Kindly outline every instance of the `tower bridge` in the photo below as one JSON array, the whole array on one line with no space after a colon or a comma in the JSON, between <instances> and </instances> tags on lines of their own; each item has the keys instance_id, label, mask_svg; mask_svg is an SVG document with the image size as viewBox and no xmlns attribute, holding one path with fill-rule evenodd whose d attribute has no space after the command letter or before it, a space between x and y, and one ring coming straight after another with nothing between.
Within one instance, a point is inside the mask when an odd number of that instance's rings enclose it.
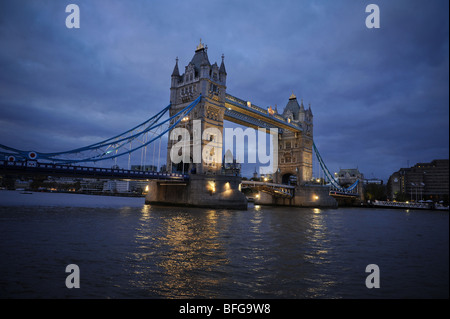
<instances>
[{"instance_id":1,"label":"tower bridge","mask_svg":"<svg viewBox=\"0 0 450 319\"><path fill-rule=\"evenodd\" d=\"M293 92L281 114L273 107L263 108L226 92L227 73L223 54L220 65L210 63L206 46L201 42L197 47L191 60L184 68L184 73L179 72L178 57L171 75L170 104L143 123L121 134L94 144L64 152L48 153L21 150L0 144L0 155L4 155L5 159L0 166L0 175L12 171L25 171L44 174L50 170L55 175L73 174L107 176L146 179L150 182L146 203L201 206L219 208L246 209L247 201L240 187L249 187L259 192L257 203L293 206L336 206L338 202L329 194L343 196L351 193L338 185L326 167L313 141L313 117L311 106L305 108L302 100L298 101ZM244 182L234 173L227 172L222 164L224 120L256 129L265 128L275 147L272 155L277 168L273 173L273 183ZM161 153L161 137L168 133L166 173L141 174L130 171L114 171L103 168L73 168L81 163L114 160L120 157L128 157L129 164L132 153L141 153L141 161L145 161L148 151L154 157L156 152ZM311 184L314 152L329 183L327 186ZM184 140L181 132L187 132L195 138ZM182 161L175 162L172 156L178 156ZM38 163L34 166L20 163ZM294 179L296 185L288 185Z\"/></svg>"},{"instance_id":2,"label":"tower bridge","mask_svg":"<svg viewBox=\"0 0 450 319\"><path fill-rule=\"evenodd\" d=\"M273 154L278 168L274 173L274 185L257 185L265 193L260 196L260 203L286 205L309 206L335 206L336 202L323 187L309 186L305 184L312 179L313 147L313 118L311 107L306 110L301 100L300 105L295 94L291 95L283 112L279 114L277 109L270 107L266 109L227 93L227 75L223 54L220 66L216 62L211 64L204 44L199 43L191 60L184 68L184 73L180 73L177 57L171 77L170 100L171 106L170 113L174 114L185 108L199 96L203 97L186 119L173 128L171 133L178 128L185 128L195 136L196 130L214 132L207 137L200 140L198 145L189 142L190 154L195 153L196 149L208 149L211 153L210 160L194 161L189 157L176 164L169 158L173 149L181 139L169 139L167 150L167 166L170 171L178 170L194 172L196 176L203 176L203 178L189 181L195 192L185 189L188 194L182 201L194 205L201 202L206 205L215 206L246 205L246 200L239 191L240 177L232 176L220 179L222 166L221 159L223 151L223 122L226 120L252 128L264 128L268 131L274 128L276 133L270 135L277 146ZM147 198L149 202L177 202L177 198L165 187L159 187L155 180ZM285 184L291 176L295 176L298 186L288 192L279 191L275 184ZM200 121L201 127L193 125L195 121ZM210 189L209 193L201 192L202 189Z\"/></svg>"}]
</instances>

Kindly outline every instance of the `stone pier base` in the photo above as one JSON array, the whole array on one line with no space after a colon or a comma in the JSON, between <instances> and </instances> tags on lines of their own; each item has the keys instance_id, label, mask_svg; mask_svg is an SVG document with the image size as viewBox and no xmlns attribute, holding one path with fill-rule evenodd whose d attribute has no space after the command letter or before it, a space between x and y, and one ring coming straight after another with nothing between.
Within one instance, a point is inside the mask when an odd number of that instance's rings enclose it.
<instances>
[{"instance_id":1,"label":"stone pier base","mask_svg":"<svg viewBox=\"0 0 450 319\"><path fill-rule=\"evenodd\" d=\"M311 185L303 185L295 187L295 193L294 197L290 198L285 198L275 197L270 194L261 191L257 194L259 195L255 200L255 204L266 205L294 206L303 207L328 207L337 208L338 204L336 200L329 195L329 187L325 186Z\"/></svg>"},{"instance_id":2,"label":"stone pier base","mask_svg":"<svg viewBox=\"0 0 450 319\"><path fill-rule=\"evenodd\" d=\"M179 183L168 181L151 181L149 185L149 190L146 196L146 204L202 207L224 209L230 209L247 210L247 200L244 194L240 192L239 187L242 178L237 176L215 175L208 175L192 174L187 182L183 183Z\"/></svg>"}]
</instances>

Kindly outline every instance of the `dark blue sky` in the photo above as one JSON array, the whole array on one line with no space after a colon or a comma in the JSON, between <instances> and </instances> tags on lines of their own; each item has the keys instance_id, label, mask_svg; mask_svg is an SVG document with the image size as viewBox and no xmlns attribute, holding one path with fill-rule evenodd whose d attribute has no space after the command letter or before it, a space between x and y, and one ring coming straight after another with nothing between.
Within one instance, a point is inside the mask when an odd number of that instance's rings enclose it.
<instances>
[{"instance_id":1,"label":"dark blue sky","mask_svg":"<svg viewBox=\"0 0 450 319\"><path fill-rule=\"evenodd\" d=\"M243 0L221 1L130 1L100 0L78 1L3 0L0 6L0 143L21 149L41 151L61 151L87 145L122 132L143 121L168 104L171 71L178 55L181 73L192 57L200 38L207 45L210 63L219 62L223 52L227 71L227 92L263 107L277 104L281 113L292 92L311 105L314 116L314 140L331 171L357 167L368 177L386 178L401 167L449 156L449 22L448 0L330 1L247 1ZM67 29L65 7L71 3L79 4L81 12L81 29ZM378 4L381 12L381 29L367 29L365 7L370 3Z\"/></svg>"}]
</instances>

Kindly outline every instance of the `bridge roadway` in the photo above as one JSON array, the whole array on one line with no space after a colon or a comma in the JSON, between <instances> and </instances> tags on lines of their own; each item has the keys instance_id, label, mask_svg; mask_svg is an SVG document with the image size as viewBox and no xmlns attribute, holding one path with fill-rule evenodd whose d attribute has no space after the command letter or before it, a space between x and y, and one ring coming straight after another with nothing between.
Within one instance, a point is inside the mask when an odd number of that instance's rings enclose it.
<instances>
[{"instance_id":1,"label":"bridge roadway","mask_svg":"<svg viewBox=\"0 0 450 319\"><path fill-rule=\"evenodd\" d=\"M271 194L277 197L283 197L292 198L294 195L295 186L288 185L263 182L253 181L242 181L242 188L251 188L257 190L266 192ZM337 198L341 197L346 198L356 198L361 195L357 193L352 193L333 190L330 189L329 194L331 196Z\"/></svg>"},{"instance_id":2,"label":"bridge roadway","mask_svg":"<svg viewBox=\"0 0 450 319\"><path fill-rule=\"evenodd\" d=\"M359 193L345 192L333 190L331 188L330 192L330 196L337 198L339 197L356 198L360 196L360 194Z\"/></svg>"},{"instance_id":3,"label":"bridge roadway","mask_svg":"<svg viewBox=\"0 0 450 319\"><path fill-rule=\"evenodd\" d=\"M41 163L34 161L20 162L4 161L0 161L0 174L40 175L91 178L118 179L147 180L159 180L182 181L186 181L189 179L189 175L185 174L167 173L162 173L146 171L140 171L115 168L105 168L65 165L61 164Z\"/></svg>"}]
</instances>

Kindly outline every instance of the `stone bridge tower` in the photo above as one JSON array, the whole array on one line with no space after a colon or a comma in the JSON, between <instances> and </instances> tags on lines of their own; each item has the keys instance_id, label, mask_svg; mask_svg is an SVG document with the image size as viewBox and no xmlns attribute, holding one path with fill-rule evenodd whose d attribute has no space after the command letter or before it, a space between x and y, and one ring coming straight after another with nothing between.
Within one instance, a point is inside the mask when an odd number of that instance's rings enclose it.
<instances>
[{"instance_id":1,"label":"stone bridge tower","mask_svg":"<svg viewBox=\"0 0 450 319\"><path fill-rule=\"evenodd\" d=\"M185 68L185 72L180 75L177 58L171 77L170 100L171 104L170 115L174 115L197 99L201 95L201 101L169 133L167 156L167 171L172 172L181 172L189 175L189 180L182 183L175 182L171 183L157 180L150 181L148 194L146 196L146 204L176 205L247 210L247 200L245 196L240 190L241 177L222 173L222 147L223 123L225 110L226 74L223 54L220 68L217 63L211 64L208 58L207 47L200 41L191 60ZM181 161L177 162L172 161L171 157L176 151Z\"/></svg>"},{"instance_id":2,"label":"stone bridge tower","mask_svg":"<svg viewBox=\"0 0 450 319\"><path fill-rule=\"evenodd\" d=\"M274 181L278 183L296 185L302 185L308 182L312 179L312 162L313 128L313 116L310 105L306 110L302 100L300 106L296 96L292 94L282 114L288 121L298 123L303 129L302 133L297 132L293 132L286 130L281 134L279 134L278 148L278 169L275 175Z\"/></svg>"},{"instance_id":3,"label":"stone bridge tower","mask_svg":"<svg viewBox=\"0 0 450 319\"><path fill-rule=\"evenodd\" d=\"M217 63L211 64L208 58L207 47L200 40L200 44L196 48L194 56L185 68L185 72L180 74L177 60L171 77L170 100L171 104L170 115L174 115L192 102L201 94L202 98L199 104L191 111L189 115L180 122L177 127L186 128L191 134L189 143L190 153L190 159L177 163L173 163L170 156L171 148L179 141L170 139L172 130L169 134L167 157L167 171L172 172L178 172L202 174L219 174L221 169L223 124L225 108L226 78L227 76L223 54L220 68ZM178 139L183 138L178 135Z\"/></svg>"}]
</instances>

